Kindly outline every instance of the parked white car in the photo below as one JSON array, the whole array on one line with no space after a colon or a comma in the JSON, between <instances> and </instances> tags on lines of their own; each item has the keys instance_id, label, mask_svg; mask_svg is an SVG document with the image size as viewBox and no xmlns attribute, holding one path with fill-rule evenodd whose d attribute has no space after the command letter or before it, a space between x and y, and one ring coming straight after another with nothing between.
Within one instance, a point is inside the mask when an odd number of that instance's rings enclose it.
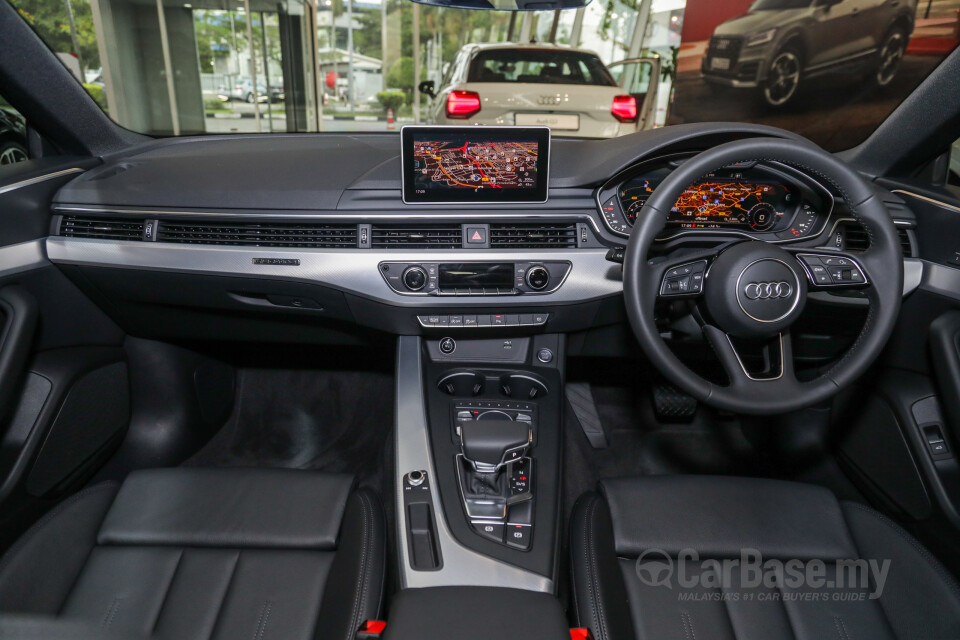
<instances>
[{"instance_id":1,"label":"parked white car","mask_svg":"<svg viewBox=\"0 0 960 640\"><path fill-rule=\"evenodd\" d=\"M659 65L655 59L624 60L614 74L593 51L554 45L498 43L468 45L462 48L450 66L438 90L432 80L421 83L418 90L432 98L427 121L437 124L542 125L550 127L555 135L598 138L613 137L652 127Z\"/></svg>"}]
</instances>

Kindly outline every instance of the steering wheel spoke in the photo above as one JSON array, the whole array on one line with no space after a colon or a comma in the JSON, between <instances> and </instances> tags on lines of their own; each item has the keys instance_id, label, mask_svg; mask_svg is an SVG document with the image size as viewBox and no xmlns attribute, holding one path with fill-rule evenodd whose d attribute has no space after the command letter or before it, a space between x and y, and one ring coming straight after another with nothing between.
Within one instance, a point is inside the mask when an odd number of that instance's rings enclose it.
<instances>
[{"instance_id":1,"label":"steering wheel spoke","mask_svg":"<svg viewBox=\"0 0 960 640\"><path fill-rule=\"evenodd\" d=\"M656 268L650 270L658 285L658 297L662 299L693 298L701 296L704 292L706 272L717 251L714 249L694 254L650 264Z\"/></svg>"},{"instance_id":2,"label":"steering wheel spoke","mask_svg":"<svg viewBox=\"0 0 960 640\"><path fill-rule=\"evenodd\" d=\"M768 388L773 382L782 385L798 385L793 361L791 336L788 331L781 332L764 341L763 345L755 345L758 349L755 359L762 362L762 368L752 371L747 365L748 357L741 354L734 337L712 325L704 325L703 331L714 350L730 382L730 386L739 390Z\"/></svg>"},{"instance_id":3,"label":"steering wheel spoke","mask_svg":"<svg viewBox=\"0 0 960 640\"><path fill-rule=\"evenodd\" d=\"M807 277L810 287L815 290L826 289L841 289L862 288L870 286L872 280L863 265L864 261L847 253L818 251L793 250L794 255Z\"/></svg>"}]
</instances>

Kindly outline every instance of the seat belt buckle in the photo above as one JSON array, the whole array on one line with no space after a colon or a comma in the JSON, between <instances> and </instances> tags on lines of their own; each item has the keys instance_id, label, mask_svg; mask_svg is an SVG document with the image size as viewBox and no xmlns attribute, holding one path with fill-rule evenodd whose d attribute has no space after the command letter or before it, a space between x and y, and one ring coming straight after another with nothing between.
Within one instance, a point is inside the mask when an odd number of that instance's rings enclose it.
<instances>
[{"instance_id":1,"label":"seat belt buckle","mask_svg":"<svg viewBox=\"0 0 960 640\"><path fill-rule=\"evenodd\" d=\"M356 640L375 640L380 638L386 626L386 622L378 620L366 620L358 630L356 636Z\"/></svg>"},{"instance_id":2,"label":"seat belt buckle","mask_svg":"<svg viewBox=\"0 0 960 640\"><path fill-rule=\"evenodd\" d=\"M574 628L570 630L570 634L571 640L595 640L593 635L588 628Z\"/></svg>"}]
</instances>

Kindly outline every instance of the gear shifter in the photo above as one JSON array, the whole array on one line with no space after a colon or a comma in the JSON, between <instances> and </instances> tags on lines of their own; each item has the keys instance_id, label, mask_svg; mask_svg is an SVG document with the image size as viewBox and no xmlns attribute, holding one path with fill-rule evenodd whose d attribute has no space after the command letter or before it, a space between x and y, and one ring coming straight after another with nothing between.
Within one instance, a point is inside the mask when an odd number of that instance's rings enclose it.
<instances>
[{"instance_id":1,"label":"gear shifter","mask_svg":"<svg viewBox=\"0 0 960 640\"><path fill-rule=\"evenodd\" d=\"M503 419L475 420L460 420L461 450L465 459L470 462L478 473L495 473L508 463L523 457L529 447L532 436L530 423Z\"/></svg>"},{"instance_id":2,"label":"gear shifter","mask_svg":"<svg viewBox=\"0 0 960 640\"><path fill-rule=\"evenodd\" d=\"M471 518L487 518L502 519L506 517L508 505L532 498L530 491L518 493L511 486L509 468L512 463L524 460L532 439L532 427L529 421L514 421L506 417L502 419L462 419L458 421L462 452L457 461L461 490L467 512Z\"/></svg>"}]
</instances>

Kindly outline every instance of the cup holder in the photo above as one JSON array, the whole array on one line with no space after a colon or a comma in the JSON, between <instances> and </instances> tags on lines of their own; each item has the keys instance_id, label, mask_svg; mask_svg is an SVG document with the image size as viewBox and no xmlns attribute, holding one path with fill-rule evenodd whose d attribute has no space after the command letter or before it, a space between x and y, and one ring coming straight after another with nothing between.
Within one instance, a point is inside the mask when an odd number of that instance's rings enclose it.
<instances>
[{"instance_id":1,"label":"cup holder","mask_svg":"<svg viewBox=\"0 0 960 640\"><path fill-rule=\"evenodd\" d=\"M548 388L545 382L537 376L525 373L515 373L502 376L499 381L500 392L504 396L519 400L531 400L541 398L548 395Z\"/></svg>"},{"instance_id":2,"label":"cup holder","mask_svg":"<svg viewBox=\"0 0 960 640\"><path fill-rule=\"evenodd\" d=\"M485 377L474 371L453 371L444 375L437 384L439 390L451 396L466 397L474 397L483 393L485 386Z\"/></svg>"}]
</instances>

